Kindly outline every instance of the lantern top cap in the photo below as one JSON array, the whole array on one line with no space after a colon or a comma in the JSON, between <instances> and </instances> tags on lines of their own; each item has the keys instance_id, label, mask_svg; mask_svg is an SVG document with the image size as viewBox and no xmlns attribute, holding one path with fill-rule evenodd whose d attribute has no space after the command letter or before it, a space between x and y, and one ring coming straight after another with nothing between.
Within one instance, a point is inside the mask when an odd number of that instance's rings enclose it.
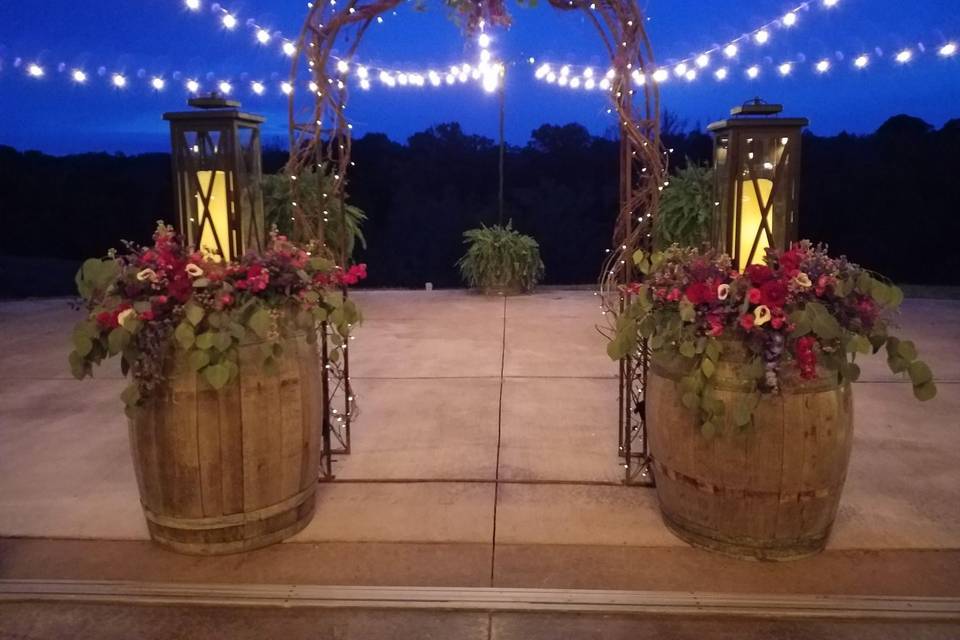
<instances>
[{"instance_id":1,"label":"lantern top cap","mask_svg":"<svg viewBox=\"0 0 960 640\"><path fill-rule=\"evenodd\" d=\"M757 96L752 100L745 102L744 104L733 107L730 112L732 116L750 116L775 115L783 111L783 105L779 104L767 103Z\"/></svg>"},{"instance_id":2,"label":"lantern top cap","mask_svg":"<svg viewBox=\"0 0 960 640\"><path fill-rule=\"evenodd\" d=\"M755 128L772 129L800 129L809 125L809 120L805 118L784 118L778 116L783 110L783 105L767 103L759 98L755 98L731 109L731 118L712 123L706 128L714 132L732 129L751 129Z\"/></svg>"},{"instance_id":3,"label":"lantern top cap","mask_svg":"<svg viewBox=\"0 0 960 640\"><path fill-rule=\"evenodd\" d=\"M239 108L241 103L236 100L231 100L215 92L205 96L200 96L192 98L188 100L188 106L204 109Z\"/></svg>"},{"instance_id":4,"label":"lantern top cap","mask_svg":"<svg viewBox=\"0 0 960 640\"><path fill-rule=\"evenodd\" d=\"M192 122L205 122L228 120L237 121L243 126L256 126L266 121L263 116L240 112L240 101L229 99L218 93L214 92L208 95L195 97L188 100L188 105L196 109L189 111L163 113L164 120L192 123Z\"/></svg>"}]
</instances>

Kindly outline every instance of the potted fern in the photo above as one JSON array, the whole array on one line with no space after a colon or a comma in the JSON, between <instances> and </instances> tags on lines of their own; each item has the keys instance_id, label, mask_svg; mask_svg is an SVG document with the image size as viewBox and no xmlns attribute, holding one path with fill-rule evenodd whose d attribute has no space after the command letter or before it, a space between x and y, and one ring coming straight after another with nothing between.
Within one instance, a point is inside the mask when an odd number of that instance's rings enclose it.
<instances>
[{"instance_id":1,"label":"potted fern","mask_svg":"<svg viewBox=\"0 0 960 640\"><path fill-rule=\"evenodd\" d=\"M532 237L521 234L512 227L512 222L508 222L506 226L496 225L470 229L464 233L464 243L468 247L466 253L457 263L463 278L470 287L477 288L486 295L515 295L531 292L544 273L544 265L540 256L538 243Z\"/></svg>"},{"instance_id":2,"label":"potted fern","mask_svg":"<svg viewBox=\"0 0 960 640\"><path fill-rule=\"evenodd\" d=\"M677 171L675 175L670 177L662 193L659 210L655 220L655 240L658 247L667 248L674 244L687 247L700 247L708 238L709 226L712 220L713 202L713 171L708 167L695 164L688 159L686 167Z\"/></svg>"}]
</instances>

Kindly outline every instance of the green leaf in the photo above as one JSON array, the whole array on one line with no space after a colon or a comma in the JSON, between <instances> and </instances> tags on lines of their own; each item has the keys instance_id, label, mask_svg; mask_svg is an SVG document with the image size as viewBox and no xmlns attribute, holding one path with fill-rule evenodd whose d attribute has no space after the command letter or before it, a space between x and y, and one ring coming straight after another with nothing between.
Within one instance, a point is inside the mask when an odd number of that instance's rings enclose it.
<instances>
[{"instance_id":1,"label":"green leaf","mask_svg":"<svg viewBox=\"0 0 960 640\"><path fill-rule=\"evenodd\" d=\"M873 347L869 339L865 336L858 334L854 334L850 339L847 347L849 351L852 351L863 354L871 354Z\"/></svg>"},{"instance_id":2,"label":"green leaf","mask_svg":"<svg viewBox=\"0 0 960 640\"><path fill-rule=\"evenodd\" d=\"M744 427L751 423L753 408L745 401L741 400L736 403L734 407L732 418L734 425L738 427Z\"/></svg>"},{"instance_id":3,"label":"green leaf","mask_svg":"<svg viewBox=\"0 0 960 640\"><path fill-rule=\"evenodd\" d=\"M219 331L214 334L214 347L222 353L228 350L233 344L233 339L229 332Z\"/></svg>"},{"instance_id":4,"label":"green leaf","mask_svg":"<svg viewBox=\"0 0 960 640\"><path fill-rule=\"evenodd\" d=\"M715 424L711 421L705 421L701 426L701 434L708 440L713 438L716 434L717 429Z\"/></svg>"},{"instance_id":5,"label":"green leaf","mask_svg":"<svg viewBox=\"0 0 960 640\"><path fill-rule=\"evenodd\" d=\"M693 322L696 317L695 307L690 301L685 298L679 303L679 312L681 320L685 322Z\"/></svg>"},{"instance_id":6,"label":"green leaf","mask_svg":"<svg viewBox=\"0 0 960 640\"><path fill-rule=\"evenodd\" d=\"M639 266L646 258L646 253L641 249L637 249L633 254L632 258L635 265Z\"/></svg>"},{"instance_id":7,"label":"green leaf","mask_svg":"<svg viewBox=\"0 0 960 640\"><path fill-rule=\"evenodd\" d=\"M123 351L123 350L129 343L132 335L125 329L121 327L117 327L111 331L108 337L108 347L110 355L115 355Z\"/></svg>"},{"instance_id":8,"label":"green leaf","mask_svg":"<svg viewBox=\"0 0 960 640\"><path fill-rule=\"evenodd\" d=\"M679 352L683 357L688 358L692 358L696 356L696 351L695 342L687 340L680 343L679 348Z\"/></svg>"},{"instance_id":9,"label":"green leaf","mask_svg":"<svg viewBox=\"0 0 960 640\"><path fill-rule=\"evenodd\" d=\"M919 360L911 363L907 369L909 377L914 385L917 386L923 385L933 380L933 374L929 366L925 363Z\"/></svg>"},{"instance_id":10,"label":"green leaf","mask_svg":"<svg viewBox=\"0 0 960 640\"><path fill-rule=\"evenodd\" d=\"M706 378L710 378L714 375L716 367L713 361L707 358L704 358L701 363L700 367L703 374Z\"/></svg>"},{"instance_id":11,"label":"green leaf","mask_svg":"<svg viewBox=\"0 0 960 640\"><path fill-rule=\"evenodd\" d=\"M174 333L174 336L181 348L186 351L192 347L195 341L195 332L188 322L181 322L178 326Z\"/></svg>"},{"instance_id":12,"label":"green leaf","mask_svg":"<svg viewBox=\"0 0 960 640\"><path fill-rule=\"evenodd\" d=\"M229 381L230 377L230 368L224 364L216 364L209 366L203 370L203 375L206 380L213 388L218 390L223 388Z\"/></svg>"},{"instance_id":13,"label":"green leaf","mask_svg":"<svg viewBox=\"0 0 960 640\"><path fill-rule=\"evenodd\" d=\"M716 361L719 359L722 351L722 347L719 341L715 338L709 338L705 351L706 356L711 360Z\"/></svg>"},{"instance_id":14,"label":"green leaf","mask_svg":"<svg viewBox=\"0 0 960 640\"><path fill-rule=\"evenodd\" d=\"M121 394L121 400L128 406L134 406L138 404L141 398L140 390L136 383L132 383L125 388Z\"/></svg>"},{"instance_id":15,"label":"green leaf","mask_svg":"<svg viewBox=\"0 0 960 640\"><path fill-rule=\"evenodd\" d=\"M205 314L204 308L192 301L187 303L187 304L184 308L186 319L194 326L198 326L203 319Z\"/></svg>"},{"instance_id":16,"label":"green leaf","mask_svg":"<svg viewBox=\"0 0 960 640\"><path fill-rule=\"evenodd\" d=\"M86 374L86 365L84 359L75 351L71 351L68 358L72 375L77 379L80 380L84 378Z\"/></svg>"},{"instance_id":17,"label":"green leaf","mask_svg":"<svg viewBox=\"0 0 960 640\"><path fill-rule=\"evenodd\" d=\"M904 340L905 341L900 341L897 347L897 353L902 357L908 361L914 361L917 357L917 349L912 341Z\"/></svg>"},{"instance_id":18,"label":"green leaf","mask_svg":"<svg viewBox=\"0 0 960 640\"><path fill-rule=\"evenodd\" d=\"M916 398L921 401L927 401L933 399L937 393L936 385L931 380L921 385L917 385L913 387L913 392Z\"/></svg>"},{"instance_id":19,"label":"green leaf","mask_svg":"<svg viewBox=\"0 0 960 640\"><path fill-rule=\"evenodd\" d=\"M257 336L262 339L266 339L272 325L272 320L269 312L261 308L253 313L247 322L248 328Z\"/></svg>"},{"instance_id":20,"label":"green leaf","mask_svg":"<svg viewBox=\"0 0 960 640\"><path fill-rule=\"evenodd\" d=\"M210 358L208 352L203 350L192 350L188 357L188 364L193 371L198 371L208 365L210 361Z\"/></svg>"},{"instance_id":21,"label":"green leaf","mask_svg":"<svg viewBox=\"0 0 960 640\"><path fill-rule=\"evenodd\" d=\"M93 350L93 341L85 335L75 333L73 336L73 343L76 353L82 358L87 356Z\"/></svg>"},{"instance_id":22,"label":"green leaf","mask_svg":"<svg viewBox=\"0 0 960 640\"><path fill-rule=\"evenodd\" d=\"M841 369L842 376L845 381L854 382L858 380L861 374L861 369L857 364L850 362L846 362Z\"/></svg>"},{"instance_id":23,"label":"green leaf","mask_svg":"<svg viewBox=\"0 0 960 640\"><path fill-rule=\"evenodd\" d=\"M208 350L214 347L215 333L208 331L196 336L195 344L198 349Z\"/></svg>"},{"instance_id":24,"label":"green leaf","mask_svg":"<svg viewBox=\"0 0 960 640\"><path fill-rule=\"evenodd\" d=\"M700 405L700 398L697 394L692 392L688 392L683 394L681 398L681 402L687 409L694 410L699 409Z\"/></svg>"},{"instance_id":25,"label":"green leaf","mask_svg":"<svg viewBox=\"0 0 960 640\"><path fill-rule=\"evenodd\" d=\"M898 355L888 356L887 362L889 369L894 373L901 373L907 370L910 363Z\"/></svg>"}]
</instances>

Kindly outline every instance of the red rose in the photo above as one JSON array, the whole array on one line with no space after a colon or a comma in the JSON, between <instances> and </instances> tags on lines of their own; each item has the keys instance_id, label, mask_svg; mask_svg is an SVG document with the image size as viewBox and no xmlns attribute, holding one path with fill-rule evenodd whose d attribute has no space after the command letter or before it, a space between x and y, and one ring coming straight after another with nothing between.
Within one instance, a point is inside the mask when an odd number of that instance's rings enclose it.
<instances>
[{"instance_id":1,"label":"red rose","mask_svg":"<svg viewBox=\"0 0 960 640\"><path fill-rule=\"evenodd\" d=\"M139 316L142 320L146 321L150 321L155 319L155 315L152 309L151 310L147 310L140 313Z\"/></svg>"},{"instance_id":2,"label":"red rose","mask_svg":"<svg viewBox=\"0 0 960 640\"><path fill-rule=\"evenodd\" d=\"M802 252L799 248L793 248L782 254L779 261L781 269L791 275L798 271L800 263L804 256Z\"/></svg>"},{"instance_id":3,"label":"red rose","mask_svg":"<svg viewBox=\"0 0 960 640\"><path fill-rule=\"evenodd\" d=\"M772 308L778 308L782 307L786 300L787 292L786 286L780 280L770 280L761 287L761 297L764 304Z\"/></svg>"},{"instance_id":4,"label":"red rose","mask_svg":"<svg viewBox=\"0 0 960 640\"><path fill-rule=\"evenodd\" d=\"M684 294L690 302L696 305L706 303L711 301L713 292L712 288L702 282L698 282L690 285L685 290Z\"/></svg>"},{"instance_id":5,"label":"red rose","mask_svg":"<svg viewBox=\"0 0 960 640\"><path fill-rule=\"evenodd\" d=\"M782 328L785 322L782 316L774 316L771 320L771 324L774 329L778 330Z\"/></svg>"},{"instance_id":6,"label":"red rose","mask_svg":"<svg viewBox=\"0 0 960 640\"><path fill-rule=\"evenodd\" d=\"M151 301L155 305L162 305L166 304L168 300L167 296L163 295L159 295L153 297Z\"/></svg>"},{"instance_id":7,"label":"red rose","mask_svg":"<svg viewBox=\"0 0 960 640\"><path fill-rule=\"evenodd\" d=\"M763 295L761 290L757 288L751 288L748 293L748 299L750 303L756 305L761 303L763 299Z\"/></svg>"},{"instance_id":8,"label":"red rose","mask_svg":"<svg viewBox=\"0 0 960 640\"><path fill-rule=\"evenodd\" d=\"M741 327L748 331L754 327L755 320L754 315L750 313L747 313L742 315L739 322L740 322Z\"/></svg>"},{"instance_id":9,"label":"red rose","mask_svg":"<svg viewBox=\"0 0 960 640\"><path fill-rule=\"evenodd\" d=\"M707 320L710 326L709 332L708 332L710 336L715 337L720 336L723 332L724 328L722 320L716 315L712 314L707 317Z\"/></svg>"},{"instance_id":10,"label":"red rose","mask_svg":"<svg viewBox=\"0 0 960 640\"><path fill-rule=\"evenodd\" d=\"M677 288L673 288L667 296L667 300L673 302L671 301L676 301L680 299L683 293Z\"/></svg>"},{"instance_id":11,"label":"red rose","mask_svg":"<svg viewBox=\"0 0 960 640\"><path fill-rule=\"evenodd\" d=\"M760 286L773 279L774 275L772 270L767 265L759 264L752 264L747 267L744 273L755 286Z\"/></svg>"},{"instance_id":12,"label":"red rose","mask_svg":"<svg viewBox=\"0 0 960 640\"><path fill-rule=\"evenodd\" d=\"M117 313L106 311L97 314L96 319L97 323L103 328L116 328L119 324L117 317Z\"/></svg>"}]
</instances>

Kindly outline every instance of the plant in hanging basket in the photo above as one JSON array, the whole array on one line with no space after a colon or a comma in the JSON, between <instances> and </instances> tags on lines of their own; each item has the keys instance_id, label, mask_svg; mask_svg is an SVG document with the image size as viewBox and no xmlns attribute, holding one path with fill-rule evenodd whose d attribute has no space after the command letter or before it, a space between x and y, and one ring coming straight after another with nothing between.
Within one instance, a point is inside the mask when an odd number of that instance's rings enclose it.
<instances>
[{"instance_id":1,"label":"plant in hanging basket","mask_svg":"<svg viewBox=\"0 0 960 640\"><path fill-rule=\"evenodd\" d=\"M457 263L468 286L479 288L488 293L501 294L517 294L531 291L544 274L544 266L540 256L538 243L531 237L520 233L512 228L512 222L504 226L497 225L468 230L464 234L467 252Z\"/></svg>"},{"instance_id":2,"label":"plant in hanging basket","mask_svg":"<svg viewBox=\"0 0 960 640\"><path fill-rule=\"evenodd\" d=\"M937 394L931 370L918 356L914 343L891 335L893 316L904 298L899 288L842 257L829 257L824 247L803 241L784 251L767 251L766 264L755 264L738 273L727 255L676 246L652 256L638 251L633 258L644 281L624 287L631 300L619 319L607 352L613 359L637 355L644 339L651 357L644 404L650 454L665 523L687 542L740 557L774 559L804 557L822 549L835 516L852 446L853 410L851 383L860 375L858 356L885 351L890 370L908 375L917 399L930 400Z\"/></svg>"},{"instance_id":3,"label":"plant in hanging basket","mask_svg":"<svg viewBox=\"0 0 960 640\"><path fill-rule=\"evenodd\" d=\"M364 264L343 270L316 254L313 246L299 246L274 232L265 251L227 263L183 245L172 229L160 223L150 247L128 246L128 253L86 261L75 278L88 314L74 328L70 365L76 378L92 375L93 366L112 356L119 356L123 373L133 379L122 395L127 406L131 449L143 510L152 539L169 549L192 554L223 554L255 549L291 536L308 524L314 511L320 429L327 400L316 346L318 322L325 321L331 329L327 339L338 345L349 336L351 326L360 321L359 311L340 290L366 276Z\"/></svg>"}]
</instances>

